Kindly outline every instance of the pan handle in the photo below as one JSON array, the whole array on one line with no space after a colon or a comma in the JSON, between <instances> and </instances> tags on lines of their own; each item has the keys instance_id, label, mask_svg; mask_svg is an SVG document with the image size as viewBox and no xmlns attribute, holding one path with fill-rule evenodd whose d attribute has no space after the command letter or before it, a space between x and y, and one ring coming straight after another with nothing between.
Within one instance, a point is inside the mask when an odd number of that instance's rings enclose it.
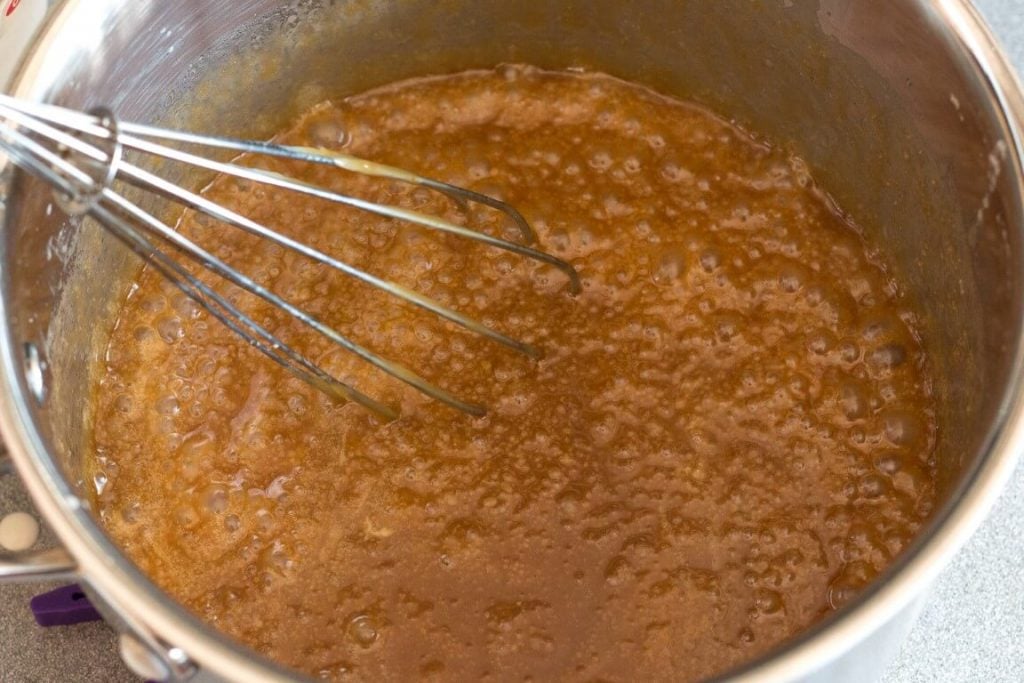
<instances>
[{"instance_id":1,"label":"pan handle","mask_svg":"<svg viewBox=\"0 0 1024 683\"><path fill-rule=\"evenodd\" d=\"M77 564L64 548L58 547L44 550L17 552L0 551L0 583L48 581L65 581L78 579ZM0 452L0 476L12 474L13 470L9 458Z\"/></svg>"}]
</instances>

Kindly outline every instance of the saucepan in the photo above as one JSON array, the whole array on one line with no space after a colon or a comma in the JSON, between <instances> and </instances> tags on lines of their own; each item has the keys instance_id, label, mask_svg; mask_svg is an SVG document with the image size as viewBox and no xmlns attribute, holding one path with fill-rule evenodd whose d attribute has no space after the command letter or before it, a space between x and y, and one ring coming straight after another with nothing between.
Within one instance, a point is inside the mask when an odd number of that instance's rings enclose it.
<instances>
[{"instance_id":1,"label":"saucepan","mask_svg":"<svg viewBox=\"0 0 1024 683\"><path fill-rule=\"evenodd\" d=\"M884 247L921 312L940 404L939 446L941 504L914 544L859 599L770 654L727 676L732 680L866 681L876 677L907 631L933 579L977 526L1009 477L1024 441L1021 358L1024 209L1021 136L1024 98L1006 61L970 4L962 0L539 0L265 0L193 1L67 0L54 8L19 69L11 91L21 97L79 108L107 105L125 119L246 137L265 137L311 104L403 78L513 62L601 70L705 105L803 156L831 195ZM137 263L96 225L63 217L47 188L0 161L3 230L0 239L0 422L12 463L63 547L45 552L0 555L0 576L7 579L74 578L82 582L149 675L175 681L198 677L239 681L293 680L295 676L215 632L162 593L106 537L91 509L81 462L88 456L89 394L112 316Z\"/></svg>"}]
</instances>

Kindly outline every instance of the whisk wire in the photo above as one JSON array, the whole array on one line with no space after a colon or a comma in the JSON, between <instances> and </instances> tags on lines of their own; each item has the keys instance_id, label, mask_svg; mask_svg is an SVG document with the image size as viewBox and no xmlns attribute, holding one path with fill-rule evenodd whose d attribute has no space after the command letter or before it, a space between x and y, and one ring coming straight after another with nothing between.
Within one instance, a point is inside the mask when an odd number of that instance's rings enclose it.
<instances>
[{"instance_id":1,"label":"whisk wire","mask_svg":"<svg viewBox=\"0 0 1024 683\"><path fill-rule=\"evenodd\" d=\"M388 374L449 405L470 414L482 414L482 407L462 401L450 393L436 386L402 365L385 359L349 339L321 321L230 266L214 255L113 191L105 188L99 196L135 219L162 240L190 259L240 288L279 308L312 329ZM60 168L74 168L67 161L53 155L49 155L48 161ZM75 168L78 180L84 184L91 185L94 181L86 174ZM237 307L231 306L232 313L236 318L242 315ZM156 177L147 174L143 177L167 183ZM75 148L82 148L86 143L75 141Z\"/></svg>"},{"instance_id":2,"label":"whisk wire","mask_svg":"<svg viewBox=\"0 0 1024 683\"><path fill-rule=\"evenodd\" d=\"M361 174L390 179L421 186L443 193L461 203L478 203L504 213L511 218L519 230L523 240L530 244L536 242L536 234L520 212L507 203L487 195L415 174L406 170L334 151L306 147L202 135L185 131L176 131L138 124L124 124L125 132L138 136L161 139L236 151L242 153L259 154L336 167Z\"/></svg>"},{"instance_id":3,"label":"whisk wire","mask_svg":"<svg viewBox=\"0 0 1024 683\"><path fill-rule=\"evenodd\" d=\"M250 318L160 250L146 237L103 206L95 203L89 211L135 253L148 262L163 276L235 333L297 377L336 399L350 400L390 420L398 416L397 411L329 375ZM48 182L61 193L68 196L79 190L67 179L72 177L83 183L91 182L90 178L75 167L4 124L0 124L0 137L17 143L18 147L4 146L20 165Z\"/></svg>"},{"instance_id":4,"label":"whisk wire","mask_svg":"<svg viewBox=\"0 0 1024 683\"><path fill-rule=\"evenodd\" d=\"M155 245L146 232L198 265L281 310L335 344L429 396L468 414L483 415L484 407L461 400L402 365L375 354L231 266L110 188L116 178L308 257L536 359L540 354L535 348L488 327L417 292L365 272L123 160L123 149L127 148L185 164L316 197L464 237L553 265L568 274L571 291L579 291L579 279L571 265L546 253L417 212L350 197L275 172L213 160L137 137L133 134L330 165L350 171L422 185L445 194L460 203L477 202L504 212L518 224L525 240L534 234L519 212L500 200L384 165L322 150L212 137L119 122L109 110L98 110L89 115L48 105L25 103L0 94L0 146L17 164L51 184L67 212L89 214L223 324L298 377L333 397L351 400L391 420L398 412L334 377L258 323ZM57 144L55 153L13 127L12 123ZM107 142L107 151L81 137ZM69 160L72 152L80 156L76 163Z\"/></svg>"},{"instance_id":5,"label":"whisk wire","mask_svg":"<svg viewBox=\"0 0 1024 683\"><path fill-rule=\"evenodd\" d=\"M134 204L107 188L100 188L88 211L133 251L153 266L157 271L230 329L302 380L338 399L353 401L388 419L394 419L398 414L395 409L371 398L347 384L332 377L253 320L178 263L162 252L138 230L101 204L97 200L110 200L121 209L147 226L157 228L162 237L167 226ZM69 179L85 185L95 182L89 175L59 156L8 126L0 122L0 138L16 144L3 146L23 167L47 181L58 191L69 197L82 190ZM82 143L76 141L75 148Z\"/></svg>"},{"instance_id":6,"label":"whisk wire","mask_svg":"<svg viewBox=\"0 0 1024 683\"><path fill-rule=\"evenodd\" d=\"M120 171L128 182L153 192L217 219L292 250L436 314L461 326L534 358L540 358L540 352L533 347L503 334L449 308L428 297L390 281L379 278L268 228L203 197L129 163L121 163L121 146L119 140L111 157L111 172L104 180L103 186L109 186L116 172ZM108 158L95 147L75 137L25 116L12 117L36 132L49 136L68 149L72 149L95 161L101 161ZM186 155L181 160L192 160L200 158ZM72 207L81 202L73 200L67 204ZM256 170L245 167L233 167L246 171ZM68 212L83 213L81 209Z\"/></svg>"},{"instance_id":7,"label":"whisk wire","mask_svg":"<svg viewBox=\"0 0 1024 683\"><path fill-rule=\"evenodd\" d=\"M232 331L297 377L334 398L353 401L388 420L399 416L394 408L373 399L349 385L334 378L293 349L241 311L175 261L162 252L149 240L100 206L97 219L109 221L114 233L136 253L147 260L159 273Z\"/></svg>"},{"instance_id":8,"label":"whisk wire","mask_svg":"<svg viewBox=\"0 0 1024 683\"><path fill-rule=\"evenodd\" d=\"M235 227L294 251L352 277L392 294L468 329L535 358L539 357L539 352L531 346L514 339L440 304L435 300L391 281L377 277L298 241L288 237L216 203L135 166L129 164L124 167L125 179L129 182L145 188Z\"/></svg>"},{"instance_id":9,"label":"whisk wire","mask_svg":"<svg viewBox=\"0 0 1024 683\"><path fill-rule=\"evenodd\" d=\"M125 147L207 170L306 194L424 227L453 234L554 266L569 278L570 292L577 293L581 290L578 275L571 265L544 252L467 228L420 212L363 200L338 193L273 172L210 159L142 139L138 135L255 154L274 156L335 167L361 174L392 179L429 188L458 200L479 203L502 212L511 217L527 242L536 241L535 233L523 216L511 205L483 194L431 179L391 166L328 150L217 137L121 122L119 126L121 144ZM93 116L47 105L27 103L0 95L0 106L10 101L31 115L102 138L110 134Z\"/></svg>"}]
</instances>

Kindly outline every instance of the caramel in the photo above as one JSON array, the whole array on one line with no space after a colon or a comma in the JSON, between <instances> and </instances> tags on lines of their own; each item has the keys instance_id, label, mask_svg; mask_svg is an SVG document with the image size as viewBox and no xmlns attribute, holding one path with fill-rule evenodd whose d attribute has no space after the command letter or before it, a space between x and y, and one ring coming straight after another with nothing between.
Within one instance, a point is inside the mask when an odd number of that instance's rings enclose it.
<instances>
[{"instance_id":1,"label":"caramel","mask_svg":"<svg viewBox=\"0 0 1024 683\"><path fill-rule=\"evenodd\" d=\"M545 351L537 362L296 255L189 212L178 227L273 290L380 354L489 409L481 420L461 414L387 378L265 304L225 285L217 285L247 311L339 377L402 409L402 418L387 425L357 405L335 403L264 358L148 269L121 308L95 394L95 475L102 521L142 570L199 616L275 660L322 678L338 680L698 680L762 654L849 600L905 547L934 504L934 403L917 321L883 255L816 185L800 160L704 110L602 75L509 68L409 81L318 107L278 138L284 142L337 149L497 196L519 208L538 233L541 247L578 267L584 291L572 297L559 271L506 253L314 199L221 178L205 191L206 196L370 272L402 283ZM414 209L518 240L514 224L495 211L463 207L431 191L288 161L259 159L258 164L343 192Z\"/></svg>"}]
</instances>

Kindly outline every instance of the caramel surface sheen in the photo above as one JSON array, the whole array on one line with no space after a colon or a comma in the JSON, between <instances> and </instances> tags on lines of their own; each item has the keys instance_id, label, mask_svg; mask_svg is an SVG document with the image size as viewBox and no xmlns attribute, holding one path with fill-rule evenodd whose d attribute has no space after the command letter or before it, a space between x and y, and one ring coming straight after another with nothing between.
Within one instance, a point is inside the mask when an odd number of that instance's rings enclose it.
<instances>
[{"instance_id":1,"label":"caramel surface sheen","mask_svg":"<svg viewBox=\"0 0 1024 683\"><path fill-rule=\"evenodd\" d=\"M559 271L514 255L348 208L222 178L205 195L359 267L417 290L545 351L539 362L478 337L290 252L189 213L179 227L272 289L361 343L490 410L482 420L460 414L391 380L255 299L223 285L222 291L336 375L404 411L388 425L355 404L336 404L264 358L149 270L143 271L119 315L96 393L95 468L98 508L109 531L153 580L218 628L283 663L329 680L698 680L761 654L850 599L903 549L933 506L934 401L914 318L884 260L814 184L800 161L701 109L604 76L509 67L398 84L313 110L280 140L337 149L495 195L518 207L538 232L542 248L575 264L585 286L574 298ZM435 192L295 162L243 159L357 196L404 206L512 239L520 238L511 220L488 208L462 207Z\"/></svg>"}]
</instances>

